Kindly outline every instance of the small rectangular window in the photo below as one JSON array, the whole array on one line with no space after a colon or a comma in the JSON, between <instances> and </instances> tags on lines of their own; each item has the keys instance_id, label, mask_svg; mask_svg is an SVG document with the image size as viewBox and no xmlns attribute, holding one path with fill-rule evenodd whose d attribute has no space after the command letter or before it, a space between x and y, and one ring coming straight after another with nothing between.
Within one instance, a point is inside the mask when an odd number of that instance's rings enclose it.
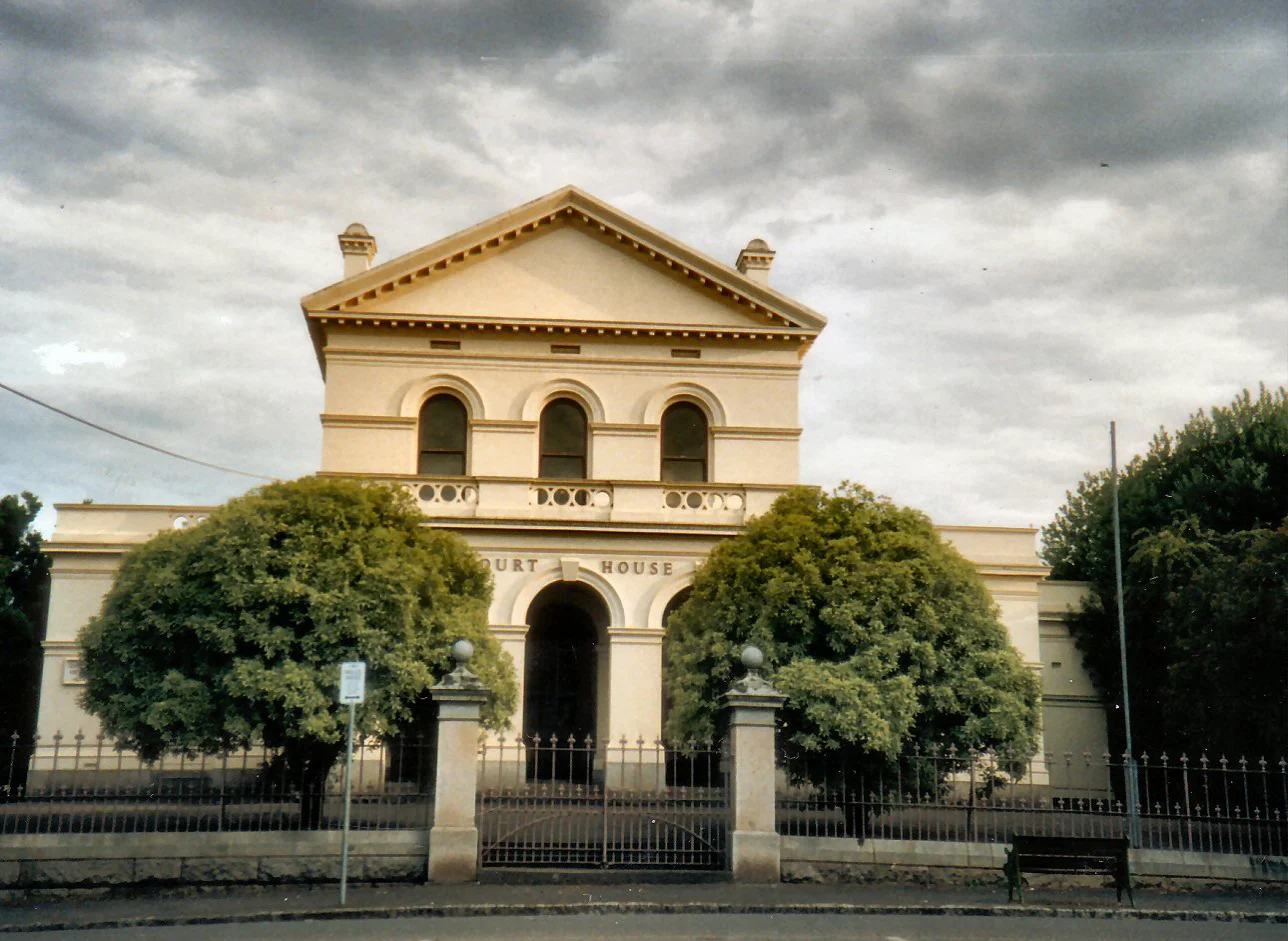
<instances>
[{"instance_id":1,"label":"small rectangular window","mask_svg":"<svg viewBox=\"0 0 1288 941\"><path fill-rule=\"evenodd\" d=\"M701 351L697 349L681 348L673 348L671 351L672 358L699 359L701 355Z\"/></svg>"},{"instance_id":2,"label":"small rectangular window","mask_svg":"<svg viewBox=\"0 0 1288 941\"><path fill-rule=\"evenodd\" d=\"M579 355L581 351L580 345L570 344L551 344L550 348L550 352L554 354L573 355Z\"/></svg>"},{"instance_id":3,"label":"small rectangular window","mask_svg":"<svg viewBox=\"0 0 1288 941\"><path fill-rule=\"evenodd\" d=\"M1062 667L1062 661L1052 661L1050 666L1054 669L1058 669Z\"/></svg>"},{"instance_id":4,"label":"small rectangular window","mask_svg":"<svg viewBox=\"0 0 1288 941\"><path fill-rule=\"evenodd\" d=\"M431 340L430 347L433 350L459 350L461 345L459 340Z\"/></svg>"}]
</instances>

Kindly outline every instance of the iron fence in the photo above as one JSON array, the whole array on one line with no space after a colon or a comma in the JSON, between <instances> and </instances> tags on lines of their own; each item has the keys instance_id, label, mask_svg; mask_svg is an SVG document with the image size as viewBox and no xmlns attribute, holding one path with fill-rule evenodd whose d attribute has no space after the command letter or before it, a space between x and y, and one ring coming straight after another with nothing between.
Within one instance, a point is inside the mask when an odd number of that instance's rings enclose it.
<instances>
[{"instance_id":1,"label":"iron fence","mask_svg":"<svg viewBox=\"0 0 1288 941\"><path fill-rule=\"evenodd\" d=\"M959 752L949 749L905 756L876 773L831 759L795 754L781 755L777 800L777 827L780 834L943 841L1007 842L1011 834L1121 837L1129 835L1129 816L1124 785L1127 756L1046 755L1015 762L988 751ZM1210 759L1207 755L1174 757L1141 755L1136 764L1139 794L1136 806L1142 848L1269 856L1288 856L1288 761Z\"/></svg>"},{"instance_id":2,"label":"iron fence","mask_svg":"<svg viewBox=\"0 0 1288 941\"><path fill-rule=\"evenodd\" d=\"M79 734L25 742L12 734L0 751L0 835L50 833L226 832L341 829L343 813L343 756L319 785L304 786L290 774L279 751L260 746L208 755L170 754L148 763L101 735L91 739ZM433 746L423 739L355 742L351 827L356 830L425 829L431 822L433 798Z\"/></svg>"},{"instance_id":3,"label":"iron fence","mask_svg":"<svg viewBox=\"0 0 1288 941\"><path fill-rule=\"evenodd\" d=\"M588 737L537 737L485 742L480 748L478 813L481 865L656 869L724 869L727 864L729 817L728 760L717 745L696 742L596 741Z\"/></svg>"}]
</instances>

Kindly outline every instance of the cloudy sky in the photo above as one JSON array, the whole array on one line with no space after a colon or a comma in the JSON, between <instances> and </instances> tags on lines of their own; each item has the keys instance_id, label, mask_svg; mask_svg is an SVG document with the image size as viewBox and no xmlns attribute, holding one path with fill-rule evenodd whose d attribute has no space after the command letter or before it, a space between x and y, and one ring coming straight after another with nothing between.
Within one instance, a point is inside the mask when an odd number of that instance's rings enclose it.
<instances>
[{"instance_id":1,"label":"cloudy sky","mask_svg":"<svg viewBox=\"0 0 1288 941\"><path fill-rule=\"evenodd\" d=\"M832 2L615 2L342 0L96 2L0 1L0 382L122 432L209 461L285 478L317 469L322 388L297 299L339 277L338 231L355 219L370 227L385 260L571 182L702 251L731 262L752 235L778 249L772 284L831 318L802 374L803 479L822 485L853 478L948 523L1043 525L1084 471L1106 465L1108 420L1118 419L1123 452L1140 451L1154 430L1253 386L1288 382L1288 9L1280 0ZM255 482L182 463L92 432L0 390L0 493L28 489L51 502L219 502Z\"/></svg>"}]
</instances>

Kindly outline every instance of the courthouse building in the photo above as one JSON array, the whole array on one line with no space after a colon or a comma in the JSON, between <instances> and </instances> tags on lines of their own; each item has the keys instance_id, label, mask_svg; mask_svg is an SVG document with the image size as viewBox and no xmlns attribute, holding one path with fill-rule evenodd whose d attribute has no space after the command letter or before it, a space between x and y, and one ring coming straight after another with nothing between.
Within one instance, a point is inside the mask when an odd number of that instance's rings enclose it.
<instances>
[{"instance_id":1,"label":"courthouse building","mask_svg":"<svg viewBox=\"0 0 1288 941\"><path fill-rule=\"evenodd\" d=\"M771 287L773 249L754 238L729 267L570 186L395 259L375 265L376 239L355 223L340 236L344 278L303 298L302 305L325 384L321 472L394 482L411 490L430 524L459 532L495 574L491 629L514 660L521 690L513 731L653 739L662 723L662 645L668 613L680 600L707 552L798 481L798 383L802 361L826 324L822 316ZM1032 529L943 526L941 533L978 567L1024 662L1043 676L1045 752L1105 750L1105 715L1062 622L1078 588L1047 582ZM190 525L208 510L199 507L95 505L61 505L49 550L54 567L38 730L47 744L54 732L96 734L96 721L79 708L78 630L98 609L123 551L163 529Z\"/></svg>"}]
</instances>

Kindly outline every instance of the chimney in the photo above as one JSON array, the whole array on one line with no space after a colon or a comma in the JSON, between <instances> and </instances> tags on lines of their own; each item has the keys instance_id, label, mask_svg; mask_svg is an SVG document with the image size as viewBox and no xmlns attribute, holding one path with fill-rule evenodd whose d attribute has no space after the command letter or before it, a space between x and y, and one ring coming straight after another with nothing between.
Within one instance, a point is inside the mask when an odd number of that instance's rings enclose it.
<instances>
[{"instance_id":1,"label":"chimney","mask_svg":"<svg viewBox=\"0 0 1288 941\"><path fill-rule=\"evenodd\" d=\"M343 257L343 278L348 279L369 269L377 248L376 240L361 223L352 223L338 238Z\"/></svg>"},{"instance_id":2,"label":"chimney","mask_svg":"<svg viewBox=\"0 0 1288 941\"><path fill-rule=\"evenodd\" d=\"M736 264L737 270L753 282L767 287L769 283L769 272L775 253L764 240L754 237L739 254Z\"/></svg>"}]
</instances>

